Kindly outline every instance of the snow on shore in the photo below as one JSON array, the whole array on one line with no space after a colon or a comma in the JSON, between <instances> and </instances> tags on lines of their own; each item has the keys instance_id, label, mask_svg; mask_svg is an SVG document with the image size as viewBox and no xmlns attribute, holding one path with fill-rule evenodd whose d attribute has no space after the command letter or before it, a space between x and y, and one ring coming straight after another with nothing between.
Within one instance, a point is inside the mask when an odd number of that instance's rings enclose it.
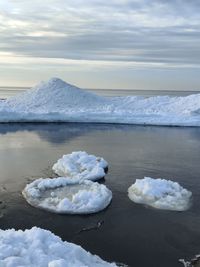
<instances>
[{"instance_id":1,"label":"snow on shore","mask_svg":"<svg viewBox=\"0 0 200 267\"><path fill-rule=\"evenodd\" d=\"M53 171L60 176L69 177L73 179L74 178L80 180L84 180L86 179L94 181L104 177L105 175L105 170L108 166L108 164L103 158L97 157L93 155L88 155L86 152L82 151L78 151L76 152L72 152L71 154L63 155L63 157L56 162L53 166Z\"/></svg>"},{"instance_id":2,"label":"snow on shore","mask_svg":"<svg viewBox=\"0 0 200 267\"><path fill-rule=\"evenodd\" d=\"M45 230L35 227L31 228L33 229L23 231L21 230L15 231L14 229L6 230L0 230L0 267L15 267L19 266L38 267L94 267L116 267L116 264L112 263L108 263L99 258L99 257L88 252L79 246L72 243L67 242L63 242L60 238L49 231Z\"/></svg>"},{"instance_id":3,"label":"snow on shore","mask_svg":"<svg viewBox=\"0 0 200 267\"><path fill-rule=\"evenodd\" d=\"M58 78L53 78L48 81L40 83L39 85L23 93L0 102L0 122L18 122L22 121L29 122L37 121L48 122L60 121L69 122L88 122L121 123L138 124L184 126L200 126L200 94L197 94L184 97L179 97L159 96L146 98L133 96L121 97L101 97L66 83Z\"/></svg>"},{"instance_id":4,"label":"snow on shore","mask_svg":"<svg viewBox=\"0 0 200 267\"><path fill-rule=\"evenodd\" d=\"M177 183L169 180L161 179L155 179L148 177L144 177L144 179L136 179L135 183L129 187L128 191L128 195L131 200L136 203L146 204L155 208L161 209L181 211L188 209L190 202L192 194L191 192L187 190L182 187Z\"/></svg>"},{"instance_id":5,"label":"snow on shore","mask_svg":"<svg viewBox=\"0 0 200 267\"><path fill-rule=\"evenodd\" d=\"M84 180L84 181L78 184L79 180L63 177L59 177L57 178L44 178L46 179L41 178L34 181L26 186L22 193L25 198L30 205L53 212L57 213L76 214L86 214L98 212L104 209L108 206L111 201L112 197L112 192L104 185L94 182L88 180Z\"/></svg>"}]
</instances>

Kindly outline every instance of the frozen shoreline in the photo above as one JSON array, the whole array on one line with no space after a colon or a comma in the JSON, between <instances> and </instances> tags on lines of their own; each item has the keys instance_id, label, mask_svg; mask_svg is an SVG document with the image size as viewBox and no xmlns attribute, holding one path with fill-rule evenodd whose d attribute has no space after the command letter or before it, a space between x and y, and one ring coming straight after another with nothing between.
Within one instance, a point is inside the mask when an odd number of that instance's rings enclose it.
<instances>
[{"instance_id":1,"label":"frozen shoreline","mask_svg":"<svg viewBox=\"0 0 200 267\"><path fill-rule=\"evenodd\" d=\"M23 231L19 230L17 231L13 229L5 230L0 230L0 266L9 267L23 266L36 267L75 267L80 266L91 267L95 266L102 267L117 267L116 263L109 263L103 260L99 257L88 252L81 247L72 243L66 241L62 241L59 237L55 235L50 231L35 227L31 228L33 229Z\"/></svg>"},{"instance_id":2,"label":"frozen shoreline","mask_svg":"<svg viewBox=\"0 0 200 267\"><path fill-rule=\"evenodd\" d=\"M102 123L128 124L147 125L178 126L200 126L200 94L191 95L182 97L157 96L148 98L137 96L115 97L102 97L68 84L61 80L56 78L52 78L47 82L40 83L39 85L27 91L4 101L0 101L0 123L11 122L79 122Z\"/></svg>"}]
</instances>

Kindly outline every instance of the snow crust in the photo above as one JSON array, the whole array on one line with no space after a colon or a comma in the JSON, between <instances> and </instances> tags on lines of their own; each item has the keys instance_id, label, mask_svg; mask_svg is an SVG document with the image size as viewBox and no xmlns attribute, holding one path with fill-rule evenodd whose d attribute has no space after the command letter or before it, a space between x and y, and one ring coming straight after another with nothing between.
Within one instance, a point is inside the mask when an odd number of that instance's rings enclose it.
<instances>
[{"instance_id":1,"label":"snow crust","mask_svg":"<svg viewBox=\"0 0 200 267\"><path fill-rule=\"evenodd\" d=\"M94 182L87 180L85 180L78 184L79 181L74 179L63 177L59 177L57 178L41 178L34 181L26 186L22 193L25 198L30 205L53 212L57 213L76 214L86 214L98 212L102 210L108 206L111 201L112 197L112 192L104 185Z\"/></svg>"},{"instance_id":2,"label":"snow crust","mask_svg":"<svg viewBox=\"0 0 200 267\"><path fill-rule=\"evenodd\" d=\"M0 230L0 266L3 267L71 267L116 267L116 263L108 263L99 258L99 257L88 252L79 246L72 243L62 241L60 238L49 231L35 227L31 228L33 229L23 231L21 230L15 231L14 229L4 230Z\"/></svg>"},{"instance_id":3,"label":"snow crust","mask_svg":"<svg viewBox=\"0 0 200 267\"><path fill-rule=\"evenodd\" d=\"M57 78L53 78L48 81L41 83L35 87L23 93L0 102L0 122L33 122L38 121L45 122L53 122L57 121L70 122L93 122L116 123L143 124L154 125L189 126L200 126L200 94L196 94L182 97L157 96L148 98L132 96L122 97L101 97L71 85Z\"/></svg>"},{"instance_id":4,"label":"snow crust","mask_svg":"<svg viewBox=\"0 0 200 267\"><path fill-rule=\"evenodd\" d=\"M70 153L72 154L63 155L63 157L56 162L53 166L53 171L60 176L69 177L73 179L84 180L86 179L94 181L104 177L105 175L105 170L108 166L108 164L103 158L94 156L95 155L90 155L83 151L79 151L75 152Z\"/></svg>"},{"instance_id":5,"label":"snow crust","mask_svg":"<svg viewBox=\"0 0 200 267\"><path fill-rule=\"evenodd\" d=\"M190 205L192 193L181 186L177 183L169 180L161 179L155 179L148 177L144 177L144 179L136 179L135 183L129 187L128 191L128 195L131 200L136 203L146 204L155 208L162 209L170 210L183 211L188 209Z\"/></svg>"}]
</instances>

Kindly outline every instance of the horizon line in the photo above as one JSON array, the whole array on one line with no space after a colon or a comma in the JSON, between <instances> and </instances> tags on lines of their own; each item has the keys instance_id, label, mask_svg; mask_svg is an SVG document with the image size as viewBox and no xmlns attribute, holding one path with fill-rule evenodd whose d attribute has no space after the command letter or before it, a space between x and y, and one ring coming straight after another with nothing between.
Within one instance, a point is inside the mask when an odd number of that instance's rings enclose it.
<instances>
[{"instance_id":1,"label":"horizon line","mask_svg":"<svg viewBox=\"0 0 200 267\"><path fill-rule=\"evenodd\" d=\"M106 90L129 91L167 91L174 92L172 91L179 92L200 92L200 89L188 90L182 90L166 89L137 89L115 88L116 89L112 88L87 88L79 87L80 89L91 90L97 90L95 91L101 90L105 90L106 92ZM6 88L4 89L13 88L13 89L15 88L20 91L20 90L24 90L33 88L35 86L0 86L0 89Z\"/></svg>"}]
</instances>

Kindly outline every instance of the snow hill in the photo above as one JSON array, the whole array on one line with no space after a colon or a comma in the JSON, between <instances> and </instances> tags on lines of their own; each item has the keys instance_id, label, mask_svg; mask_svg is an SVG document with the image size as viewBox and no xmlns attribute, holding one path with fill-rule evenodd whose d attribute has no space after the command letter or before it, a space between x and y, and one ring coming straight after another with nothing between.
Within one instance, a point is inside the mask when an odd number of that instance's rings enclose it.
<instances>
[{"instance_id":1,"label":"snow hill","mask_svg":"<svg viewBox=\"0 0 200 267\"><path fill-rule=\"evenodd\" d=\"M0 122L19 122L23 121L28 122L38 121L47 122L61 121L66 122L89 122L120 123L158 125L187 126L200 126L200 94L183 97L156 96L147 98L138 96L114 97L101 97L69 84L57 78L53 78L46 82L43 82L29 90L16 96L10 98L4 101L0 101Z\"/></svg>"},{"instance_id":2,"label":"snow hill","mask_svg":"<svg viewBox=\"0 0 200 267\"><path fill-rule=\"evenodd\" d=\"M69 110L75 107L83 108L87 107L88 108L93 108L98 105L102 105L105 100L102 98L96 95L69 84L57 78L53 78L46 82L41 82L40 84L25 92L16 96L9 98L6 102L11 108L17 111L25 112L45 112L49 111L58 112L65 111L67 107L68 111Z\"/></svg>"}]
</instances>

